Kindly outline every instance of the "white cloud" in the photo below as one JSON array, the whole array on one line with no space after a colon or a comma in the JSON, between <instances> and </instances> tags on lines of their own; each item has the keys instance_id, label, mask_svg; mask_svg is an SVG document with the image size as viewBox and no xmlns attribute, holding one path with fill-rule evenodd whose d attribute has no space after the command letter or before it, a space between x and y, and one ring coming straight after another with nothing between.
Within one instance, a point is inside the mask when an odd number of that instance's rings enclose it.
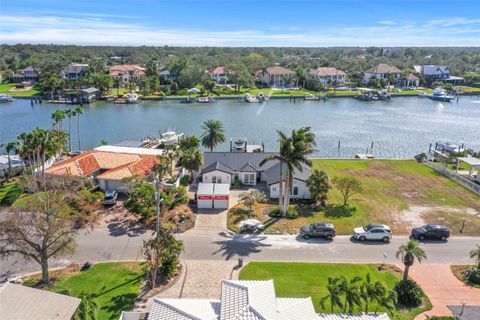
<instances>
[{"instance_id":1,"label":"white cloud","mask_svg":"<svg viewBox=\"0 0 480 320\"><path fill-rule=\"evenodd\" d=\"M147 45L198 46L371 46L476 46L480 45L480 19L453 18L449 19L439 19L419 22L386 20L363 26L334 26L320 30L304 29L294 26L286 27L282 29L219 31L202 30L158 29L152 26L131 22L135 19L111 20L107 17L96 15L63 17L57 16L0 16L1 26L0 43L47 43L93 45L131 45L136 46Z\"/></svg>"}]
</instances>

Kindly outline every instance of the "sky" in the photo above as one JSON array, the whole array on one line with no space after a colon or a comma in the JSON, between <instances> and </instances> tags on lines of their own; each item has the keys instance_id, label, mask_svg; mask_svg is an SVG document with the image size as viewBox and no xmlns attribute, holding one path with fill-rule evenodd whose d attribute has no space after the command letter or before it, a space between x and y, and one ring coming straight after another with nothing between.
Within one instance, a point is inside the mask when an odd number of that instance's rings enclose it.
<instances>
[{"instance_id":1,"label":"sky","mask_svg":"<svg viewBox=\"0 0 480 320\"><path fill-rule=\"evenodd\" d=\"M0 0L0 43L65 44L87 45L164 46L259 46L322 47L345 46L480 46L480 0L332 0L328 1L316 0L152 0Z\"/></svg>"}]
</instances>

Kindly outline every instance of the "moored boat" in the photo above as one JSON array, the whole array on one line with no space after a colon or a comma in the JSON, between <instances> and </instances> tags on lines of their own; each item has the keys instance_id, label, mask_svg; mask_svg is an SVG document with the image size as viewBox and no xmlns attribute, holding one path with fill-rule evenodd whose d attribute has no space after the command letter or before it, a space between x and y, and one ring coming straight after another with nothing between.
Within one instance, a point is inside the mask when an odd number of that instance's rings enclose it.
<instances>
[{"instance_id":1,"label":"moored boat","mask_svg":"<svg viewBox=\"0 0 480 320\"><path fill-rule=\"evenodd\" d=\"M14 101L14 98L12 96L5 94L0 94L0 103L3 103L10 102Z\"/></svg>"},{"instance_id":2,"label":"moored boat","mask_svg":"<svg viewBox=\"0 0 480 320\"><path fill-rule=\"evenodd\" d=\"M198 103L211 103L216 102L216 99L212 97L204 96L206 97L198 97L197 100Z\"/></svg>"},{"instance_id":3,"label":"moored boat","mask_svg":"<svg viewBox=\"0 0 480 320\"><path fill-rule=\"evenodd\" d=\"M431 95L428 95L428 98L435 101L449 102L456 97L450 94L445 90L441 88L436 88Z\"/></svg>"},{"instance_id":4,"label":"moored boat","mask_svg":"<svg viewBox=\"0 0 480 320\"><path fill-rule=\"evenodd\" d=\"M246 93L245 96L245 101L249 103L256 103L260 102L258 98L248 93Z\"/></svg>"},{"instance_id":5,"label":"moored boat","mask_svg":"<svg viewBox=\"0 0 480 320\"><path fill-rule=\"evenodd\" d=\"M162 133L160 135L159 143L164 145L168 145L177 144L182 136L183 136L183 133L178 133L175 128L170 128L168 129Z\"/></svg>"}]
</instances>

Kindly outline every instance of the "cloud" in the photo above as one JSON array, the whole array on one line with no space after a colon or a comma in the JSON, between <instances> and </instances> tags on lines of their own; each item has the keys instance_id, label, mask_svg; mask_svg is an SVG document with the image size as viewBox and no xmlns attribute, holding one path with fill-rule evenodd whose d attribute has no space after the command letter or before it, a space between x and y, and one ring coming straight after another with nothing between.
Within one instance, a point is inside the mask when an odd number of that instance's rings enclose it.
<instances>
[{"instance_id":1,"label":"cloud","mask_svg":"<svg viewBox=\"0 0 480 320\"><path fill-rule=\"evenodd\" d=\"M0 43L45 43L95 45L120 45L139 46L143 45L200 46L372 46L465 46L480 45L480 19L453 18L449 19L438 19L418 22L385 20L367 25L345 26L334 26L317 30L313 28L300 28L296 26L287 26L282 29L248 30L242 29L231 31L215 31L200 29L177 29L159 28L143 23L134 22L135 19L113 19L102 15L66 16L47 15L43 16L26 16L4 15L0 17L2 32L0 36Z\"/></svg>"}]
</instances>

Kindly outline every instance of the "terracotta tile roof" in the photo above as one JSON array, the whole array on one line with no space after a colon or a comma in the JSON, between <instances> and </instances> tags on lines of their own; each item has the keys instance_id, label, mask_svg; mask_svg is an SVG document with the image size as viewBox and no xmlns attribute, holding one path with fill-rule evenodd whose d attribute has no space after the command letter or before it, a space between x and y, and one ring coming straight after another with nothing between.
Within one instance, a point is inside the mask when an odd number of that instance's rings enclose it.
<instances>
[{"instance_id":1,"label":"terracotta tile roof","mask_svg":"<svg viewBox=\"0 0 480 320\"><path fill-rule=\"evenodd\" d=\"M215 68L212 72L213 75L222 74L226 74L227 71L225 67L223 66L219 66Z\"/></svg>"},{"instance_id":2,"label":"terracotta tile roof","mask_svg":"<svg viewBox=\"0 0 480 320\"><path fill-rule=\"evenodd\" d=\"M139 66L141 65L114 65L109 68L109 74L112 76L118 76L122 74L127 73L135 75L145 75L145 69L141 67Z\"/></svg>"},{"instance_id":3,"label":"terracotta tile roof","mask_svg":"<svg viewBox=\"0 0 480 320\"><path fill-rule=\"evenodd\" d=\"M319 67L319 68L311 70L310 75L316 76L320 76L324 75L326 76L337 75L341 75L346 76L346 74L344 71L331 67Z\"/></svg>"},{"instance_id":4,"label":"terracotta tile roof","mask_svg":"<svg viewBox=\"0 0 480 320\"><path fill-rule=\"evenodd\" d=\"M69 175L83 177L91 175L100 170L104 170L104 172L96 177L114 180L118 180L135 175L142 177L149 175L152 171L157 161L155 155L144 155L125 153L120 153L91 150L54 165L46 170L47 173L55 175Z\"/></svg>"}]
</instances>

